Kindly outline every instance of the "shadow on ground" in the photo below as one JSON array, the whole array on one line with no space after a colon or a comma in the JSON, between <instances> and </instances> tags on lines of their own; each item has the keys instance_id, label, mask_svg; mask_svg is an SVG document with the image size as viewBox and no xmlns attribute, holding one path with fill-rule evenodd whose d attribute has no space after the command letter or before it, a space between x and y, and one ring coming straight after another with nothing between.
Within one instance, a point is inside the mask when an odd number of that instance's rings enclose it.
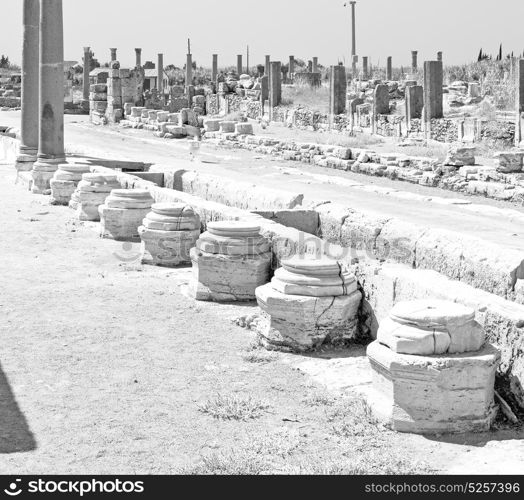
<instances>
[{"instance_id":1,"label":"shadow on ground","mask_svg":"<svg viewBox=\"0 0 524 500\"><path fill-rule=\"evenodd\" d=\"M37 448L37 444L25 418L17 403L6 376L0 365L0 454L7 454L32 451Z\"/></svg>"}]
</instances>

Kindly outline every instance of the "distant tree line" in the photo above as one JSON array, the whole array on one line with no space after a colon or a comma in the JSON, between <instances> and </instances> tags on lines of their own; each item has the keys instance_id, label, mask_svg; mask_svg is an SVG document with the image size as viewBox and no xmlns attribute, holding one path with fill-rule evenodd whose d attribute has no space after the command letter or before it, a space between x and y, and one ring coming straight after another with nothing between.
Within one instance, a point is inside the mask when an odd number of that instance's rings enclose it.
<instances>
[{"instance_id":1,"label":"distant tree line","mask_svg":"<svg viewBox=\"0 0 524 500\"><path fill-rule=\"evenodd\" d=\"M511 54L507 54L504 58L503 53L503 48L501 43L497 54L494 59L493 56L484 52L482 48L480 50L478 57L478 62L489 60L501 61L504 59L509 59L515 57L514 52L511 52ZM524 52L523 50L522 56L516 56L519 57L524 57Z\"/></svg>"}]
</instances>

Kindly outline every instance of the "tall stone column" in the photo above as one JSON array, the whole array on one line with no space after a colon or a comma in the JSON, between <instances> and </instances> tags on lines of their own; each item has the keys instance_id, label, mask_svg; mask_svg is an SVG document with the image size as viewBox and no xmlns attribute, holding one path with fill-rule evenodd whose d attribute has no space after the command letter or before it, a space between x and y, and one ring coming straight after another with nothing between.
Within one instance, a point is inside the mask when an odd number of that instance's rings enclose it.
<instances>
[{"instance_id":1,"label":"tall stone column","mask_svg":"<svg viewBox=\"0 0 524 500\"><path fill-rule=\"evenodd\" d=\"M424 121L427 126L430 126L431 119L443 117L443 66L441 61L424 61Z\"/></svg>"},{"instance_id":2,"label":"tall stone column","mask_svg":"<svg viewBox=\"0 0 524 500\"><path fill-rule=\"evenodd\" d=\"M295 59L293 55L290 55L289 58L289 78L292 82L293 78L293 75L295 71Z\"/></svg>"},{"instance_id":3,"label":"tall stone column","mask_svg":"<svg viewBox=\"0 0 524 500\"><path fill-rule=\"evenodd\" d=\"M91 52L90 47L84 47L83 68L83 96L82 105L83 109L89 111L89 104L90 84L89 77L90 73L91 61Z\"/></svg>"},{"instance_id":4,"label":"tall stone column","mask_svg":"<svg viewBox=\"0 0 524 500\"><path fill-rule=\"evenodd\" d=\"M157 74L157 88L158 92L162 97L164 90L163 80L164 72L164 67L163 54L159 53L158 55Z\"/></svg>"},{"instance_id":5,"label":"tall stone column","mask_svg":"<svg viewBox=\"0 0 524 500\"><path fill-rule=\"evenodd\" d=\"M213 54L212 67L212 81L215 85L216 84L216 80L218 76L218 56L217 54Z\"/></svg>"},{"instance_id":6,"label":"tall stone column","mask_svg":"<svg viewBox=\"0 0 524 500\"><path fill-rule=\"evenodd\" d=\"M418 70L418 51L412 51L412 73L415 74Z\"/></svg>"},{"instance_id":7,"label":"tall stone column","mask_svg":"<svg viewBox=\"0 0 524 500\"><path fill-rule=\"evenodd\" d=\"M367 56L363 56L362 61L362 78L363 80L367 80L369 78L368 71L368 58Z\"/></svg>"},{"instance_id":8,"label":"tall stone column","mask_svg":"<svg viewBox=\"0 0 524 500\"><path fill-rule=\"evenodd\" d=\"M186 87L191 86L193 83L193 69L192 54L188 53L186 57L186 68L185 83Z\"/></svg>"},{"instance_id":9,"label":"tall stone column","mask_svg":"<svg viewBox=\"0 0 524 500\"><path fill-rule=\"evenodd\" d=\"M271 110L277 106L281 103L282 89L282 81L281 62L271 62L270 67L271 65L269 80L269 104Z\"/></svg>"},{"instance_id":10,"label":"tall stone column","mask_svg":"<svg viewBox=\"0 0 524 500\"><path fill-rule=\"evenodd\" d=\"M243 64L242 55L240 54L238 55L237 56L237 73L240 77L241 74L243 74Z\"/></svg>"},{"instance_id":11,"label":"tall stone column","mask_svg":"<svg viewBox=\"0 0 524 500\"><path fill-rule=\"evenodd\" d=\"M516 120L515 143L516 147L524 147L524 59L519 59L516 66L517 76L516 99Z\"/></svg>"},{"instance_id":12,"label":"tall stone column","mask_svg":"<svg viewBox=\"0 0 524 500\"><path fill-rule=\"evenodd\" d=\"M346 104L347 84L346 71L344 66L340 65L330 66L330 89L329 96L330 94L329 112L330 116L342 114L345 112Z\"/></svg>"},{"instance_id":13,"label":"tall stone column","mask_svg":"<svg viewBox=\"0 0 524 500\"><path fill-rule=\"evenodd\" d=\"M63 56L63 17L62 0L41 0L40 25L40 67L39 118L39 147L37 159L32 171L33 180L32 193L44 193L49 190L50 186L49 182L53 176L59 164L65 162L64 141L64 79Z\"/></svg>"},{"instance_id":14,"label":"tall stone column","mask_svg":"<svg viewBox=\"0 0 524 500\"><path fill-rule=\"evenodd\" d=\"M269 77L271 65L270 60L270 55L266 55L265 58L265 75Z\"/></svg>"},{"instance_id":15,"label":"tall stone column","mask_svg":"<svg viewBox=\"0 0 524 500\"><path fill-rule=\"evenodd\" d=\"M135 48L136 60L136 62L135 67L140 68L142 67L141 58L142 53L142 49L140 48Z\"/></svg>"},{"instance_id":16,"label":"tall stone column","mask_svg":"<svg viewBox=\"0 0 524 500\"><path fill-rule=\"evenodd\" d=\"M116 61L117 59L117 48L110 48L111 56L111 62Z\"/></svg>"},{"instance_id":17,"label":"tall stone column","mask_svg":"<svg viewBox=\"0 0 524 500\"><path fill-rule=\"evenodd\" d=\"M355 9L356 1L351 1L350 4L351 4L352 26L352 50L351 55L354 56L356 55L356 18Z\"/></svg>"},{"instance_id":18,"label":"tall stone column","mask_svg":"<svg viewBox=\"0 0 524 500\"><path fill-rule=\"evenodd\" d=\"M317 73L318 71L318 57L313 57L312 62L312 71L313 73Z\"/></svg>"},{"instance_id":19,"label":"tall stone column","mask_svg":"<svg viewBox=\"0 0 524 500\"><path fill-rule=\"evenodd\" d=\"M443 61L443 55L442 51L438 51L440 52L437 52L437 60L441 62Z\"/></svg>"},{"instance_id":20,"label":"tall stone column","mask_svg":"<svg viewBox=\"0 0 524 500\"><path fill-rule=\"evenodd\" d=\"M39 115L39 35L40 13L40 0L24 0L23 7L23 40L22 63L22 108L21 131L21 142L19 154L16 160L16 170L30 171L37 158L39 135L38 131Z\"/></svg>"},{"instance_id":21,"label":"tall stone column","mask_svg":"<svg viewBox=\"0 0 524 500\"><path fill-rule=\"evenodd\" d=\"M386 75L386 79L387 81L391 81L393 77L392 74L392 56L389 56L387 59Z\"/></svg>"}]
</instances>

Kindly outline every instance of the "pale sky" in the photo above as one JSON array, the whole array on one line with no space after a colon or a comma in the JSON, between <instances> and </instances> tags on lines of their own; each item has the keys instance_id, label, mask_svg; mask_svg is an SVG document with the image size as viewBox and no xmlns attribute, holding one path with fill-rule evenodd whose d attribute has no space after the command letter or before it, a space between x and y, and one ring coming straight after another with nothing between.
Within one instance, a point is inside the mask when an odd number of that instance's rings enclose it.
<instances>
[{"instance_id":1,"label":"pale sky","mask_svg":"<svg viewBox=\"0 0 524 500\"><path fill-rule=\"evenodd\" d=\"M250 46L250 64L263 63L265 54L270 54L273 60L287 61L290 54L305 60L318 56L320 63L327 66L344 60L349 65L351 32L350 9L343 6L344 0L87 0L64 0L65 44L65 60L81 60L83 46L91 46L101 64L109 60L109 47L118 47L118 58L124 67L134 65L134 47L143 47L142 61L150 60L156 63L158 53L163 51L165 64L184 65L187 39L191 37L193 57L199 65L211 66L212 53L219 53L219 66L236 64L236 54L246 53L246 45ZM489 53L496 54L501 42L505 53L514 51L516 55L524 52L524 0L357 0L357 54L368 56L372 64L385 65L386 57L392 55L394 67L410 66L411 50L419 50L419 62L436 58L436 51L443 50L445 64L459 64L475 60L481 47ZM0 53L8 55L12 61L19 63L21 58L22 0L1 0Z\"/></svg>"}]
</instances>

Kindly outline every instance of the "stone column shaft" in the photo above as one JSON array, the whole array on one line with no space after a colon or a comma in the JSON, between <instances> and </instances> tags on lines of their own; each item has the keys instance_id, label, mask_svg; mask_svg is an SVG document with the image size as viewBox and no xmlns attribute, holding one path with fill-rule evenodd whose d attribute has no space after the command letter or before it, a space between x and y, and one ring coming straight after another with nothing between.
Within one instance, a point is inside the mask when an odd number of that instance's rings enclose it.
<instances>
[{"instance_id":1,"label":"stone column shaft","mask_svg":"<svg viewBox=\"0 0 524 500\"><path fill-rule=\"evenodd\" d=\"M135 66L139 68L142 66L141 60L142 50L141 48L135 48L136 59L136 63Z\"/></svg>"},{"instance_id":2,"label":"stone column shaft","mask_svg":"<svg viewBox=\"0 0 524 500\"><path fill-rule=\"evenodd\" d=\"M524 59L519 59L516 66L517 76L516 101L516 120L515 143L517 147L524 147Z\"/></svg>"},{"instance_id":3,"label":"stone column shaft","mask_svg":"<svg viewBox=\"0 0 524 500\"><path fill-rule=\"evenodd\" d=\"M351 1L350 4L351 4L352 24L352 51L351 55L354 56L356 55L356 18L355 9L356 1Z\"/></svg>"},{"instance_id":4,"label":"stone column shaft","mask_svg":"<svg viewBox=\"0 0 524 500\"><path fill-rule=\"evenodd\" d=\"M266 55L265 58L265 75L269 76L270 70L270 55Z\"/></svg>"},{"instance_id":5,"label":"stone column shaft","mask_svg":"<svg viewBox=\"0 0 524 500\"><path fill-rule=\"evenodd\" d=\"M393 77L392 76L392 58L390 55L387 59L386 78L386 80L391 81Z\"/></svg>"},{"instance_id":6,"label":"stone column shaft","mask_svg":"<svg viewBox=\"0 0 524 500\"><path fill-rule=\"evenodd\" d=\"M33 164L37 158L39 135L38 125L39 121L39 44L40 0L24 0L23 9L23 41L22 64L22 107L21 130L21 144L16 166L17 170L31 170Z\"/></svg>"},{"instance_id":7,"label":"stone column shaft","mask_svg":"<svg viewBox=\"0 0 524 500\"><path fill-rule=\"evenodd\" d=\"M110 48L111 56L111 62L116 61L117 59L117 48Z\"/></svg>"},{"instance_id":8,"label":"stone column shaft","mask_svg":"<svg viewBox=\"0 0 524 500\"><path fill-rule=\"evenodd\" d=\"M282 81L281 62L271 62L270 66L269 87L269 92L270 108L273 109L281 103L282 85Z\"/></svg>"},{"instance_id":9,"label":"stone column shaft","mask_svg":"<svg viewBox=\"0 0 524 500\"><path fill-rule=\"evenodd\" d=\"M187 54L186 59L186 70L185 83L186 87L192 85L193 83L193 71L192 54Z\"/></svg>"},{"instance_id":10,"label":"stone column shaft","mask_svg":"<svg viewBox=\"0 0 524 500\"><path fill-rule=\"evenodd\" d=\"M218 76L218 56L217 54L213 54L212 69L212 81L215 85L216 84L216 80Z\"/></svg>"},{"instance_id":11,"label":"stone column shaft","mask_svg":"<svg viewBox=\"0 0 524 500\"><path fill-rule=\"evenodd\" d=\"M346 104L347 84L346 71L344 66L340 65L331 66L330 71L330 99L329 112L330 116L338 115L345 112Z\"/></svg>"},{"instance_id":12,"label":"stone column shaft","mask_svg":"<svg viewBox=\"0 0 524 500\"><path fill-rule=\"evenodd\" d=\"M418 51L412 51L412 73L416 73L418 70Z\"/></svg>"},{"instance_id":13,"label":"stone column shaft","mask_svg":"<svg viewBox=\"0 0 524 500\"><path fill-rule=\"evenodd\" d=\"M33 167L33 183L32 192L37 193L43 193L50 189L49 182L57 168L58 164L65 162L64 143L64 86L63 49L63 17L62 0L41 0L40 27L40 73L39 114L40 118L39 131L39 147L37 161Z\"/></svg>"},{"instance_id":14,"label":"stone column shaft","mask_svg":"<svg viewBox=\"0 0 524 500\"><path fill-rule=\"evenodd\" d=\"M362 74L363 72L362 78L365 80L367 80L369 75L368 74L368 58L367 56L363 56L362 61Z\"/></svg>"},{"instance_id":15,"label":"stone column shaft","mask_svg":"<svg viewBox=\"0 0 524 500\"><path fill-rule=\"evenodd\" d=\"M424 61L424 120L426 124L430 123L431 119L443 117L443 66L441 61Z\"/></svg>"},{"instance_id":16,"label":"stone column shaft","mask_svg":"<svg viewBox=\"0 0 524 500\"><path fill-rule=\"evenodd\" d=\"M164 91L163 77L164 75L164 69L163 54L159 53L158 55L157 74L157 88L160 95L162 95Z\"/></svg>"},{"instance_id":17,"label":"stone column shaft","mask_svg":"<svg viewBox=\"0 0 524 500\"><path fill-rule=\"evenodd\" d=\"M88 104L89 100L90 87L89 78L91 62L91 54L90 47L84 47L83 70L83 96L84 108L86 101Z\"/></svg>"},{"instance_id":18,"label":"stone column shaft","mask_svg":"<svg viewBox=\"0 0 524 500\"><path fill-rule=\"evenodd\" d=\"M237 73L240 77L241 74L243 74L243 59L241 54L237 55Z\"/></svg>"},{"instance_id":19,"label":"stone column shaft","mask_svg":"<svg viewBox=\"0 0 524 500\"><path fill-rule=\"evenodd\" d=\"M312 72L317 73L318 71L318 57L313 57L312 62Z\"/></svg>"}]
</instances>

